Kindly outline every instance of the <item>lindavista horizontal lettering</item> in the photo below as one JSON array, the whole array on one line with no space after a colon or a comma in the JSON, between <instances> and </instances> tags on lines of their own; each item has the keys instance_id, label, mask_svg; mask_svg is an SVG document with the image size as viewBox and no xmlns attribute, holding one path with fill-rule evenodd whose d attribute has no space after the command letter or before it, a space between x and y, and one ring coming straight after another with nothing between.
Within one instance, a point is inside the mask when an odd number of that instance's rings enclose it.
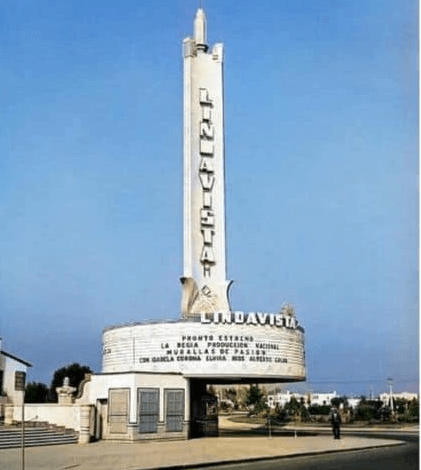
<instances>
[{"instance_id":1,"label":"lindavista horizontal lettering","mask_svg":"<svg viewBox=\"0 0 421 470\"><path fill-rule=\"evenodd\" d=\"M282 313L250 312L234 311L236 312L227 312L223 313L219 312L209 313L201 312L201 324L208 324L212 323L217 324L235 324L258 325L266 325L278 327L283 327L291 329L295 329L299 326L295 316L289 315L285 315Z\"/></svg>"}]
</instances>

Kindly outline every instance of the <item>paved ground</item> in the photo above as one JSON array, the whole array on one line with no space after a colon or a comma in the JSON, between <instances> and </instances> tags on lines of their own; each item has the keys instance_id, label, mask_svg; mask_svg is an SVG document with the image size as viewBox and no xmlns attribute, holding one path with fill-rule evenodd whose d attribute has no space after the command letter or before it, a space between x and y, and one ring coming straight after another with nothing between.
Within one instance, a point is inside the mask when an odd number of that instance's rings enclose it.
<instances>
[{"instance_id":1,"label":"paved ground","mask_svg":"<svg viewBox=\"0 0 421 470\"><path fill-rule=\"evenodd\" d=\"M373 439L346 436L340 440L335 440L327 435L300 437L273 437L225 437L196 439L187 441L169 441L146 443L119 443L102 441L83 446L79 445L68 445L28 448L25 453L25 470L127 470L167 468L200 465L217 462L229 462L326 452L342 451L388 445L398 445L400 441ZM0 470L21 470L21 451L17 449L0 450ZM237 430L250 427L221 421L224 427L231 426Z\"/></svg>"},{"instance_id":2,"label":"paved ground","mask_svg":"<svg viewBox=\"0 0 421 470\"><path fill-rule=\"evenodd\" d=\"M27 448L25 454L26 470L71 470L123 470L167 468L173 466L193 465L217 462L225 462L315 453L347 450L397 444L401 441L346 437L337 441L328 436L312 436L310 437L277 437L270 439L266 437L254 437L206 438L183 441L145 443L112 443L103 441L84 446L72 445ZM16 449L0 450L0 470L20 470L20 450Z\"/></svg>"}]
</instances>

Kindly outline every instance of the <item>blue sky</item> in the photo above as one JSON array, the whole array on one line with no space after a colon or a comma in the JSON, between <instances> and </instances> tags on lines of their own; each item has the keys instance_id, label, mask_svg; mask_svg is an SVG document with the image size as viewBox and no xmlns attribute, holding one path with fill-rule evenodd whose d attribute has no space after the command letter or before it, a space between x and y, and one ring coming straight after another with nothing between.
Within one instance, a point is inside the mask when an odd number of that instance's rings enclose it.
<instances>
[{"instance_id":1,"label":"blue sky","mask_svg":"<svg viewBox=\"0 0 421 470\"><path fill-rule=\"evenodd\" d=\"M393 376L396 391L418 391L418 4L413 0L301 0L222 1L205 0L209 43L225 43L225 114L228 278L234 280L230 301L234 310L278 311L283 303L292 302L305 332L309 389L359 394L386 390L386 377ZM0 330L4 349L34 363L28 379L49 383L54 370L72 362L86 364L99 373L101 367L101 334L104 327L130 321L178 318L181 295L182 255L182 39L190 34L198 0L115 1L11 0L0 5L0 41L2 53L0 84Z\"/></svg>"}]
</instances>

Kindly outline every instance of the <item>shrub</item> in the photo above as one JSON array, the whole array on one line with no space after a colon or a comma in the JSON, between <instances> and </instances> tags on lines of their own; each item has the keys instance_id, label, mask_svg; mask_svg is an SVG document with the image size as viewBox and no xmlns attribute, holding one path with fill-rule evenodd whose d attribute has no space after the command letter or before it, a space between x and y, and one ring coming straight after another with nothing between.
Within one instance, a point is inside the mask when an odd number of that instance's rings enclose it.
<instances>
[{"instance_id":1,"label":"shrub","mask_svg":"<svg viewBox=\"0 0 421 470\"><path fill-rule=\"evenodd\" d=\"M310 406L308 410L310 414L315 415L329 415L331 408L330 406L326 405L312 405L314 406Z\"/></svg>"}]
</instances>

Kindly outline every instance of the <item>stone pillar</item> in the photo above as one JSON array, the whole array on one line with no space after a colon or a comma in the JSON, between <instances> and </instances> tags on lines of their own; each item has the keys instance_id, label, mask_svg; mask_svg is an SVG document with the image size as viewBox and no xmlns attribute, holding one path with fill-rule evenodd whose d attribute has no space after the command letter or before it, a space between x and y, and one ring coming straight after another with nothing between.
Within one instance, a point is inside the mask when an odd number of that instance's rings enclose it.
<instances>
[{"instance_id":1,"label":"stone pillar","mask_svg":"<svg viewBox=\"0 0 421 470\"><path fill-rule=\"evenodd\" d=\"M12 404L6 404L5 407L5 425L9 425L13 424L14 412L14 405Z\"/></svg>"},{"instance_id":2,"label":"stone pillar","mask_svg":"<svg viewBox=\"0 0 421 470\"><path fill-rule=\"evenodd\" d=\"M69 378L65 377L63 382L63 386L62 387L58 387L57 386L56 391L58 395L58 404L63 405L69 405L73 404L74 400L73 394L76 390L76 387L71 387L69 382Z\"/></svg>"},{"instance_id":3,"label":"stone pillar","mask_svg":"<svg viewBox=\"0 0 421 470\"><path fill-rule=\"evenodd\" d=\"M80 405L80 425L79 440L79 444L86 444L90 442L90 416L92 405Z\"/></svg>"}]
</instances>

